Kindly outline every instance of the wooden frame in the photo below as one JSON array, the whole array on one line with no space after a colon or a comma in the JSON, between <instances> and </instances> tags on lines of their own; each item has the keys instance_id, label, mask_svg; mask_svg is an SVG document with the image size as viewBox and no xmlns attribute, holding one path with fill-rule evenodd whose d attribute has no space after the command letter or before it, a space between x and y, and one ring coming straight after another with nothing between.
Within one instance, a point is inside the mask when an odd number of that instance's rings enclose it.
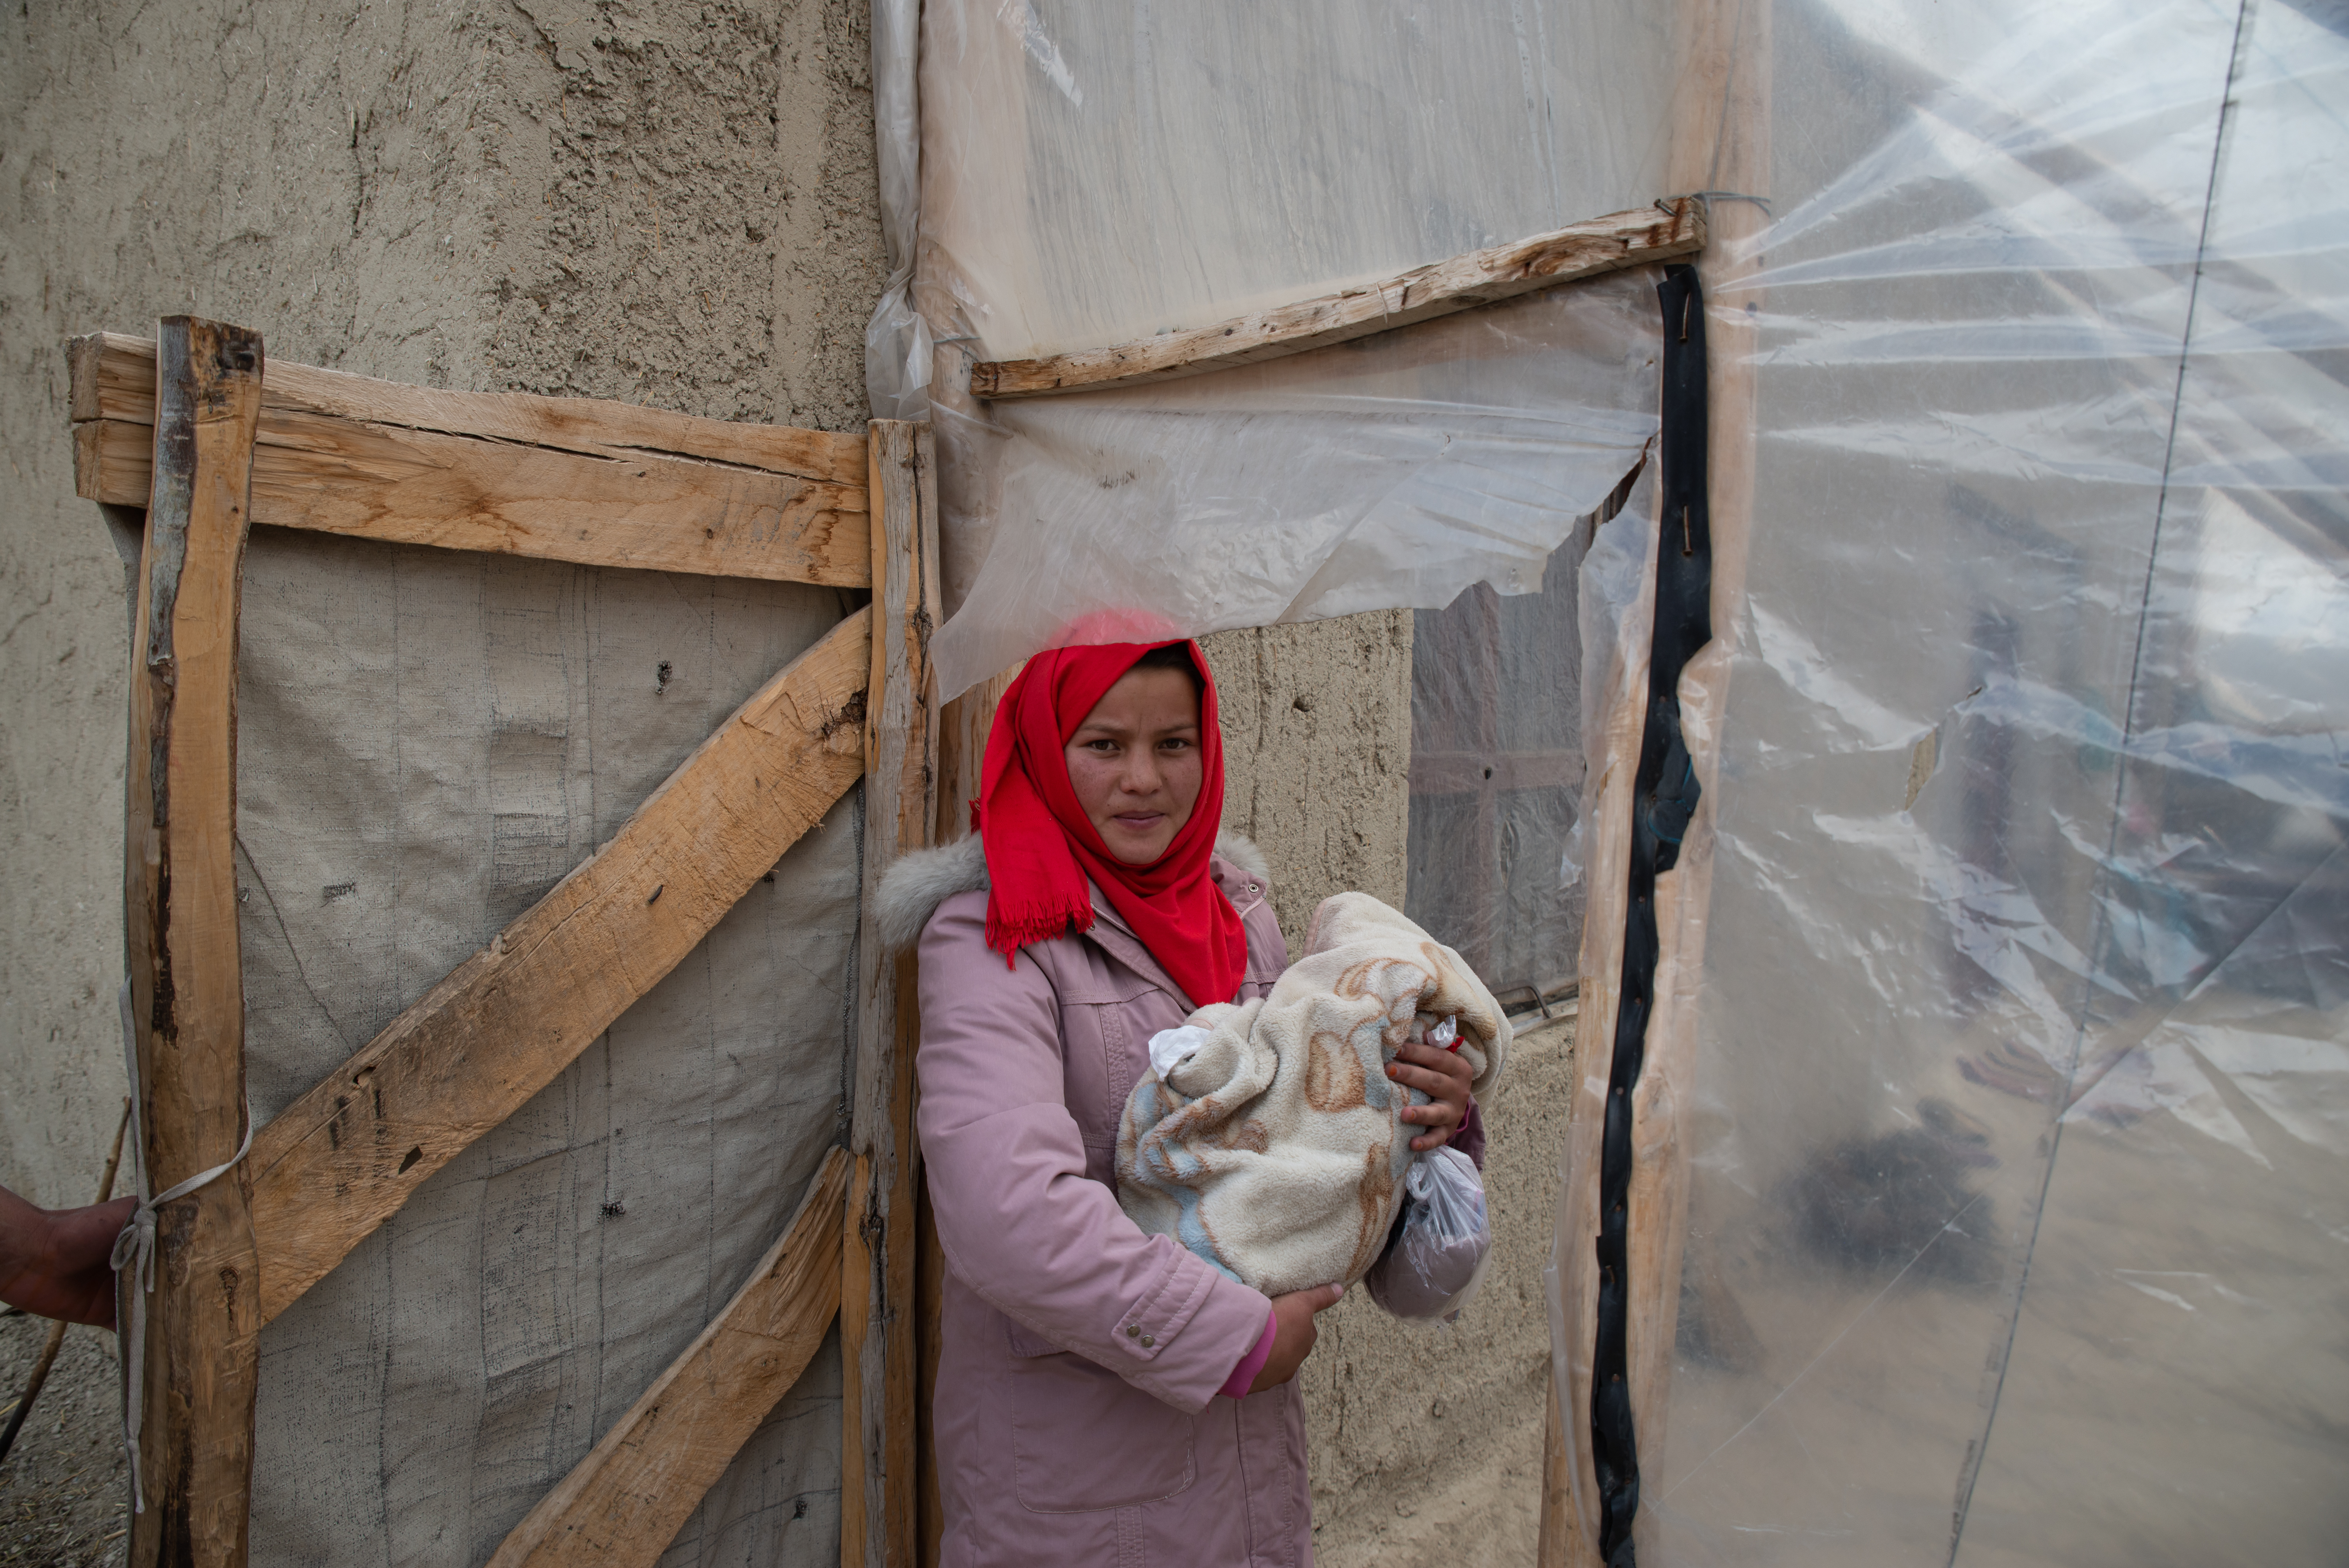
<instances>
[{"instance_id":1,"label":"wooden frame","mask_svg":"<svg viewBox=\"0 0 2349 1568\"><path fill-rule=\"evenodd\" d=\"M232 1160L243 1135L243 991L233 880L236 644L243 544L251 522L593 563L876 588L874 609L853 614L743 703L589 860L253 1138L246 1160L160 1212L155 1292L146 1310L142 1499L130 1563L240 1565L246 1556L258 1329L328 1272L439 1168L525 1103L666 974L854 783L872 778L865 891L896 852L926 842L936 814L936 715L926 645L936 618L936 521L927 426L875 421L869 437L738 425L588 400L430 391L298 366L265 366L257 334L183 317L164 321L155 342L100 333L68 344L78 491L100 503L147 507L132 687L130 772L126 918L147 1172L155 1190ZM852 1151L834 1150L748 1284L499 1549L498 1564L649 1564L806 1365L853 1283L851 1387L844 1438L858 1563L911 1563L919 1547L913 1404L917 1377L910 961L885 960L867 933Z\"/></svg>"},{"instance_id":2,"label":"wooden frame","mask_svg":"<svg viewBox=\"0 0 2349 1568\"><path fill-rule=\"evenodd\" d=\"M160 323L150 507L139 580L129 686L130 754L126 780L126 963L136 1060L137 1135L147 1198L233 1160L245 1116L243 992L233 855L237 628L253 445L261 399L264 347L256 334L180 315ZM157 1210L151 1293L125 1272L124 1332L140 1332L138 1449L142 1506L131 1516L129 1562L238 1565L246 1554L257 1371L258 1263L244 1169L236 1168Z\"/></svg>"},{"instance_id":3,"label":"wooden frame","mask_svg":"<svg viewBox=\"0 0 2349 1568\"><path fill-rule=\"evenodd\" d=\"M1382 280L1213 324L1105 347L1021 360L978 362L971 367L969 387L975 397L1009 399L1171 380L1354 340L1585 277L1694 253L1707 242L1703 201L1682 196L1648 208L1616 213L1419 268Z\"/></svg>"}]
</instances>

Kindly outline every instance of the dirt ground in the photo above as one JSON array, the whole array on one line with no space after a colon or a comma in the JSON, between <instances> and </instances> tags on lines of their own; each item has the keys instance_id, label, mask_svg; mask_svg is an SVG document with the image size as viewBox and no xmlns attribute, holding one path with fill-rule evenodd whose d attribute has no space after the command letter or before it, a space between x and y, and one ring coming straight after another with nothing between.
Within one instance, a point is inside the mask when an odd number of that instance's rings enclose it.
<instances>
[{"instance_id":1,"label":"dirt ground","mask_svg":"<svg viewBox=\"0 0 2349 1568\"><path fill-rule=\"evenodd\" d=\"M25 1428L0 1469L0 1568L111 1568L124 1562L128 1480L121 1445L112 1338L96 1329L70 1328L57 1364ZM13 1315L0 1321L0 1419L12 1411L44 1344L47 1321Z\"/></svg>"}]
</instances>

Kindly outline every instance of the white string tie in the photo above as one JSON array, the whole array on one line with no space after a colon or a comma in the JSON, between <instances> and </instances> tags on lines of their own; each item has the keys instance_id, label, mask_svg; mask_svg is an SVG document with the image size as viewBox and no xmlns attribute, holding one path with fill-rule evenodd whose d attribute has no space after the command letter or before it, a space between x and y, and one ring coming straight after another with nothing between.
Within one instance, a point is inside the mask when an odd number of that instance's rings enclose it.
<instances>
[{"instance_id":1,"label":"white string tie","mask_svg":"<svg viewBox=\"0 0 2349 1568\"><path fill-rule=\"evenodd\" d=\"M254 1133L249 1095L245 1100L243 1138L236 1152L226 1161L181 1181L158 1196L149 1197L143 1142L140 1088L130 986L126 979L119 995L131 1109L129 1134L137 1207L115 1242L110 1263L118 1276L130 1271L125 1416L125 1437L135 1512L145 1512L139 1452L142 1421L146 1296L151 1293L157 1210L197 1191L233 1169L247 1154Z\"/></svg>"}]
</instances>

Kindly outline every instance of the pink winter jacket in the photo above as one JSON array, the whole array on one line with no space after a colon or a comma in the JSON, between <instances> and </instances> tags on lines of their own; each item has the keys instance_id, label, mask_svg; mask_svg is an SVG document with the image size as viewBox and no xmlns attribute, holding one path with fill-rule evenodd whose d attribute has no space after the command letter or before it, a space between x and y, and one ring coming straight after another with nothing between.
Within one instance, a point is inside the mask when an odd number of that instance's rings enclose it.
<instances>
[{"instance_id":1,"label":"pink winter jacket","mask_svg":"<svg viewBox=\"0 0 2349 1568\"><path fill-rule=\"evenodd\" d=\"M1134 1081L1148 1070L1149 1037L1182 1023L1191 1006L1096 890L1092 931L1023 948L1012 966L984 945L985 869L976 839L901 862L882 892L883 933L900 945L920 932L919 1139L947 1269L934 1415L947 1568L1000 1564L1151 1566L1311 1563L1311 1532L1302 1403L1294 1381L1237 1400L1217 1392L1265 1330L1269 1302L1164 1237L1145 1235L1118 1208L1112 1168L1120 1114ZM1247 968L1235 1001L1263 995L1287 966L1287 949L1267 896L1268 879L1254 846L1229 835L1219 841L1211 872L1245 918Z\"/></svg>"}]
</instances>

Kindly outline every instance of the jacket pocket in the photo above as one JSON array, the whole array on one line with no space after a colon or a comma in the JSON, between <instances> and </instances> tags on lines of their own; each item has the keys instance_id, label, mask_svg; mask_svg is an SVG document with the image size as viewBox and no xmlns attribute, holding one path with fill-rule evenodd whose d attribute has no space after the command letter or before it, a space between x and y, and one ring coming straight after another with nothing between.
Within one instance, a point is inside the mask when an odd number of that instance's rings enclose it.
<instances>
[{"instance_id":1,"label":"jacket pocket","mask_svg":"<svg viewBox=\"0 0 2349 1568\"><path fill-rule=\"evenodd\" d=\"M1193 1419L1126 1383L1114 1374L1075 1353L1014 1352L1009 1379L1015 1489L1019 1502L1031 1512L1072 1513L1133 1506L1174 1497L1191 1487L1196 1476Z\"/></svg>"}]
</instances>

